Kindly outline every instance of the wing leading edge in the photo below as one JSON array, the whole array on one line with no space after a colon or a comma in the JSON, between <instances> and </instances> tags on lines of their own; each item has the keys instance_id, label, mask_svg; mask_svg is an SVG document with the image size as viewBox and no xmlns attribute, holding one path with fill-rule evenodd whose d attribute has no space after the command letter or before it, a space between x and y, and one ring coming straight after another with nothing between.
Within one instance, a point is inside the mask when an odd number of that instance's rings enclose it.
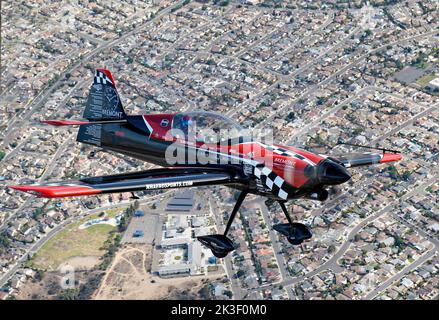
<instances>
[{"instance_id":1,"label":"wing leading edge","mask_svg":"<svg viewBox=\"0 0 439 320\"><path fill-rule=\"evenodd\" d=\"M32 194L39 197L52 198L68 197L109 193L114 193L175 188L225 184L242 183L239 178L235 178L235 172L216 169L204 168L177 168L175 169L154 169L145 171L114 175L85 178L77 180L73 180L49 183L40 185L28 185L10 186L10 188Z\"/></svg>"}]
</instances>

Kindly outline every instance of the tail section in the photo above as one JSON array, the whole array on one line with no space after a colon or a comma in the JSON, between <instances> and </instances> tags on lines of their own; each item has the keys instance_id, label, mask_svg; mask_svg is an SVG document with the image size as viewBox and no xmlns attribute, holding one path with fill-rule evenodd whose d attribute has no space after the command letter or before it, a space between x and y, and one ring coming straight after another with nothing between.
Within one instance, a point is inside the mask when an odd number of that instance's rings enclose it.
<instances>
[{"instance_id":1,"label":"tail section","mask_svg":"<svg viewBox=\"0 0 439 320\"><path fill-rule=\"evenodd\" d=\"M118 120L125 119L126 115L119 96L114 79L110 71L105 69L97 69L94 77L94 81L91 87L83 117L91 121L102 120Z\"/></svg>"},{"instance_id":2,"label":"tail section","mask_svg":"<svg viewBox=\"0 0 439 320\"><path fill-rule=\"evenodd\" d=\"M97 69L94 78L87 101L83 116L85 119L89 120L90 124L80 126L77 138L77 141L80 142L98 146L101 146L102 138L102 126L107 125L104 123L125 122L127 117L122 105L116 86L114 79L110 71L105 69Z\"/></svg>"},{"instance_id":3,"label":"tail section","mask_svg":"<svg viewBox=\"0 0 439 320\"><path fill-rule=\"evenodd\" d=\"M47 124L55 126L78 126L92 124L101 124L120 123L124 123L128 122L124 119L120 120L112 120L94 121L90 122L92 121L72 120L42 120L41 123Z\"/></svg>"},{"instance_id":4,"label":"tail section","mask_svg":"<svg viewBox=\"0 0 439 320\"><path fill-rule=\"evenodd\" d=\"M83 120L43 120L42 123L58 126L80 126L76 140L79 142L100 146L102 142L102 128L106 125L113 125L117 124L122 125L127 122L127 116L123 108L116 86L114 79L110 71L106 69L97 69L95 74L93 83L90 90L83 116L87 121Z\"/></svg>"}]
</instances>

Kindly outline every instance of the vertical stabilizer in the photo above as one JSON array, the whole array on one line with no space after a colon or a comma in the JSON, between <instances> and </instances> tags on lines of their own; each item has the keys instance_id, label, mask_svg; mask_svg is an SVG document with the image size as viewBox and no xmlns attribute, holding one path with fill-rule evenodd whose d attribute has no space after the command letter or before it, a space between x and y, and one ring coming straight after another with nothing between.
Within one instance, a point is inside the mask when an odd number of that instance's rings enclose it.
<instances>
[{"instance_id":1,"label":"vertical stabilizer","mask_svg":"<svg viewBox=\"0 0 439 320\"><path fill-rule=\"evenodd\" d=\"M92 122L121 120L126 119L126 114L123 108L116 86L114 79L110 71L106 69L97 69L95 74L93 83L90 90L83 116L84 118L89 120L91 124L81 125L78 132L77 141L98 146L101 146L101 142L102 126L106 124Z\"/></svg>"}]
</instances>

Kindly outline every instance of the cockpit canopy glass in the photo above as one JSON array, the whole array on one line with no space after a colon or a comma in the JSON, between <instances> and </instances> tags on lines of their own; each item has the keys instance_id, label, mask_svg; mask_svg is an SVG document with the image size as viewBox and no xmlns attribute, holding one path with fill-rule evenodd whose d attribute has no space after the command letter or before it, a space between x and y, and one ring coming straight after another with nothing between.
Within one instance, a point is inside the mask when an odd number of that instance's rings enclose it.
<instances>
[{"instance_id":1,"label":"cockpit canopy glass","mask_svg":"<svg viewBox=\"0 0 439 320\"><path fill-rule=\"evenodd\" d=\"M184 138L189 141L194 141L206 143L219 143L227 141L230 139L235 139L243 135L244 129L238 124L228 118L216 113L199 111L201 112L188 112L176 114L173 119L172 124L172 134L178 138Z\"/></svg>"}]
</instances>

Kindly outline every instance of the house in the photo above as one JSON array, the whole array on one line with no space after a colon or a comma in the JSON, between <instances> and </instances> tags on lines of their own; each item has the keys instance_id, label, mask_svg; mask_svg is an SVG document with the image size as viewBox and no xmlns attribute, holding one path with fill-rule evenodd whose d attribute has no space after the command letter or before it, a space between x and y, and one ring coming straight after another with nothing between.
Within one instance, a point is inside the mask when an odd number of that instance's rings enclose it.
<instances>
[{"instance_id":1,"label":"house","mask_svg":"<svg viewBox=\"0 0 439 320\"><path fill-rule=\"evenodd\" d=\"M415 285L414 284L409 278L404 278L401 282L401 284L407 288L411 288Z\"/></svg>"}]
</instances>

